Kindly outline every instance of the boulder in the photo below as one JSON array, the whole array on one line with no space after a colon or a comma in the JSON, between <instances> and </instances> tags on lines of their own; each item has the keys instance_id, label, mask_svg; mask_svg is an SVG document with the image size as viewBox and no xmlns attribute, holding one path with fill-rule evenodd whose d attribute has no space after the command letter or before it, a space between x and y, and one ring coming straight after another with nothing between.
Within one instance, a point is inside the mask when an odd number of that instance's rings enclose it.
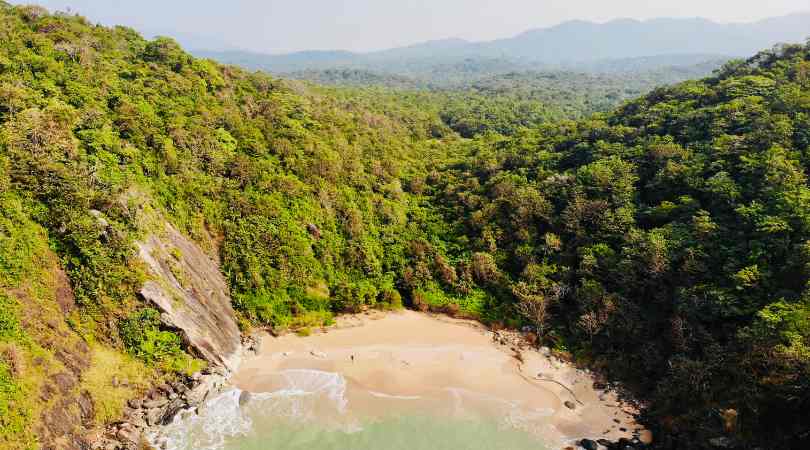
<instances>
[{"instance_id":1,"label":"boulder","mask_svg":"<svg viewBox=\"0 0 810 450\"><path fill-rule=\"evenodd\" d=\"M571 401L565 401L564 404L564 406L571 410L574 410L576 407L575 403Z\"/></svg>"},{"instance_id":2,"label":"boulder","mask_svg":"<svg viewBox=\"0 0 810 450\"><path fill-rule=\"evenodd\" d=\"M160 425L162 421L163 417L163 410L159 408L151 409L146 411L145 416L146 421L149 426L153 426Z\"/></svg>"},{"instance_id":3,"label":"boulder","mask_svg":"<svg viewBox=\"0 0 810 450\"><path fill-rule=\"evenodd\" d=\"M252 394L250 392L246 391L242 391L240 394L239 399L239 406L242 407L246 405L251 399L252 398Z\"/></svg>"},{"instance_id":4,"label":"boulder","mask_svg":"<svg viewBox=\"0 0 810 450\"><path fill-rule=\"evenodd\" d=\"M123 427L116 432L116 437L124 444L138 445L141 441L141 433L136 429L132 427Z\"/></svg>"},{"instance_id":5,"label":"boulder","mask_svg":"<svg viewBox=\"0 0 810 450\"><path fill-rule=\"evenodd\" d=\"M169 400L165 398L158 398L153 400L147 400L142 403L142 408L149 409L160 408L168 404Z\"/></svg>"},{"instance_id":6,"label":"boulder","mask_svg":"<svg viewBox=\"0 0 810 450\"><path fill-rule=\"evenodd\" d=\"M186 407L186 402L178 398L169 403L164 410L161 418L160 423L164 425L170 424L174 419L176 415Z\"/></svg>"},{"instance_id":7,"label":"boulder","mask_svg":"<svg viewBox=\"0 0 810 450\"><path fill-rule=\"evenodd\" d=\"M148 424L145 419L143 413L139 413L141 414L131 416L128 420L134 427L139 428L145 428L149 425Z\"/></svg>"},{"instance_id":8,"label":"boulder","mask_svg":"<svg viewBox=\"0 0 810 450\"><path fill-rule=\"evenodd\" d=\"M210 377L201 378L201 382L186 392L183 397L189 406L194 407L202 404L205 400L211 391L215 389L218 383L219 377Z\"/></svg>"},{"instance_id":9,"label":"boulder","mask_svg":"<svg viewBox=\"0 0 810 450\"><path fill-rule=\"evenodd\" d=\"M580 447L586 450L598 450L598 446L599 447L597 442L589 439L581 439L578 444L579 446Z\"/></svg>"}]
</instances>

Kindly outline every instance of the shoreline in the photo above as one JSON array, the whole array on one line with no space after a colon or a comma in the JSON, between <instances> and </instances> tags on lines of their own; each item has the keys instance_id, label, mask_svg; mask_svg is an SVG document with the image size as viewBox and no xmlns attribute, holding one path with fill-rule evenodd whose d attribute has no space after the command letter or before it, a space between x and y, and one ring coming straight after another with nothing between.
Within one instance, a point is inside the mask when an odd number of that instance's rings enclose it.
<instances>
[{"instance_id":1,"label":"shoreline","mask_svg":"<svg viewBox=\"0 0 810 450\"><path fill-rule=\"evenodd\" d=\"M553 355L549 348L532 346L525 333L512 330L493 331L478 321L439 314L405 310L390 312L372 310L362 313L338 316L334 325L313 330L307 337L288 332L276 336L267 331L257 331L244 338L239 353L240 364L233 371L217 366L170 384L155 386L141 398L128 402L123 420L110 425L92 440L94 449L120 449L155 450L165 445L162 433L174 422L196 416L205 411L208 403L227 391L236 389L248 399L253 395L276 391L279 387L273 375L283 370L308 370L329 372L343 376L351 388L366 393L364 398L353 396L352 406L366 419L382 418L379 405L397 399L397 405L410 404L417 410L432 398L431 406L446 415L453 412L440 409L454 402L459 392L493 394L512 402L524 402L531 411L543 411L544 432L541 440L561 449L596 448L597 442L606 448L621 448L614 443L631 444L640 449L651 442L652 434L634 421L638 411L606 384L598 382L593 374Z\"/></svg>"},{"instance_id":2,"label":"shoreline","mask_svg":"<svg viewBox=\"0 0 810 450\"><path fill-rule=\"evenodd\" d=\"M95 450L155 450L161 447L154 437L159 436L161 431L179 417L185 417L198 414L205 406L206 402L228 389L230 385L230 380L238 369L240 362L253 357L257 352L258 341L254 333L243 338L239 348L233 355L237 361L231 370L222 366L212 365L199 372L189 376L182 376L174 382L166 382L154 386L138 398L130 399L127 403L121 420L108 424L102 429L95 432L90 436L91 448Z\"/></svg>"},{"instance_id":3,"label":"shoreline","mask_svg":"<svg viewBox=\"0 0 810 450\"><path fill-rule=\"evenodd\" d=\"M532 348L522 333L514 331L492 331L477 321L405 310L397 312L371 312L337 317L335 325L318 330L304 337L289 333L278 336L262 334L260 349L255 356L246 358L230 380L231 385L252 394L271 392L281 388L277 374L286 370L315 370L341 374L347 381L353 412L367 418L382 417L389 406L372 398L411 399L410 403L427 407L427 398L445 399L437 406L452 402L446 392L465 391L481 393L518 405L526 412L542 412L543 418L534 423L546 440L564 448L577 446L581 439L616 442L620 440L650 439L649 432L635 422L636 410L603 384L597 382L593 374L553 356L548 348ZM476 413L492 413L483 407L470 407Z\"/></svg>"}]
</instances>

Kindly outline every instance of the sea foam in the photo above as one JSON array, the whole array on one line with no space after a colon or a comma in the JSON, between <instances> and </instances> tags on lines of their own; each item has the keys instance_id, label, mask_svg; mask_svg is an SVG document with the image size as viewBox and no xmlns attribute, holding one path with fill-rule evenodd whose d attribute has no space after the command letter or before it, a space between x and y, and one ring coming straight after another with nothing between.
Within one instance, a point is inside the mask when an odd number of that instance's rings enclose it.
<instances>
[{"instance_id":1,"label":"sea foam","mask_svg":"<svg viewBox=\"0 0 810 450\"><path fill-rule=\"evenodd\" d=\"M345 396L346 382L341 374L316 370L296 369L281 371L275 374L279 382L279 389L272 392L254 394L246 405L240 406L239 399L242 391L236 388L230 389L211 398L200 408L198 414L187 411L177 415L172 423L156 431L151 432L147 437L154 446L168 450L222 450L230 439L246 436L255 431L254 424L271 417L300 421L313 420L315 408L328 408L338 415L344 414L348 404Z\"/></svg>"}]
</instances>

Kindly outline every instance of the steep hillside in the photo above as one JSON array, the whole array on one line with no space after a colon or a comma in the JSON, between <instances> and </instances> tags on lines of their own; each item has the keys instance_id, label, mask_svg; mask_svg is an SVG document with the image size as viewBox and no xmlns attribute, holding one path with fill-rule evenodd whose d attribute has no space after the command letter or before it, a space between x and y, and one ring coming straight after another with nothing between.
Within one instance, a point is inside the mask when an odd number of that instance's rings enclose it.
<instances>
[{"instance_id":1,"label":"steep hillside","mask_svg":"<svg viewBox=\"0 0 810 450\"><path fill-rule=\"evenodd\" d=\"M139 396L160 378L183 378L208 364L227 364L234 331L221 336L233 302L242 330L261 324L279 329L315 327L330 321L332 313L376 306L397 307L402 303L394 287L408 260L411 243L424 239L432 221L416 196L403 191L444 135L453 135L438 119L397 104L369 105L364 99L340 98L190 57L168 39L145 41L130 29L96 27L80 17L53 15L38 7L13 7L0 3L0 197L3 203L0 240L0 448L78 448L92 429L121 417L127 399ZM220 283L211 277L211 268L225 276Z\"/></svg>"},{"instance_id":2,"label":"steep hillside","mask_svg":"<svg viewBox=\"0 0 810 450\"><path fill-rule=\"evenodd\" d=\"M661 89L608 115L581 122L565 122L510 136L482 136L470 144L468 153L458 157L436 185L437 195L465 244L483 260L490 261L490 291L534 323L546 339L603 369L614 379L623 380L648 403L647 414L659 426L660 445L665 448L737 447L742 448L805 448L810 438L807 410L810 399L810 264L810 189L807 182L810 120L810 46L787 46L726 67L717 77Z\"/></svg>"}]
</instances>

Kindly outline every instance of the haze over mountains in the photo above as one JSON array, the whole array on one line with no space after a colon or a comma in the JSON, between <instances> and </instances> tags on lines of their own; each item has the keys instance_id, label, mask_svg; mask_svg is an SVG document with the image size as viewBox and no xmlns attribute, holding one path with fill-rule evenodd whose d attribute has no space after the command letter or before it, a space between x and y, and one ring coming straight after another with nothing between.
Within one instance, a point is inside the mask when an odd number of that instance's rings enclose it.
<instances>
[{"instance_id":1,"label":"haze over mountains","mask_svg":"<svg viewBox=\"0 0 810 450\"><path fill-rule=\"evenodd\" d=\"M387 73L407 74L426 70L440 64L454 64L469 60L519 68L572 68L601 71L611 67L608 61L631 60L633 65L643 63L647 69L676 65L680 66L696 64L712 60L744 56L779 43L802 42L810 36L810 11L748 23L722 24L699 18L687 19L665 18L642 21L631 19L618 19L602 24L583 21L568 21L553 27L530 30L511 38L485 42L471 42L460 39L430 41L405 47L365 53L342 51L306 51L280 55L272 55L235 51L198 51L197 54L224 62L277 73L287 73L305 70L318 70L337 67L363 69ZM611 64L615 70L628 64Z\"/></svg>"}]
</instances>

